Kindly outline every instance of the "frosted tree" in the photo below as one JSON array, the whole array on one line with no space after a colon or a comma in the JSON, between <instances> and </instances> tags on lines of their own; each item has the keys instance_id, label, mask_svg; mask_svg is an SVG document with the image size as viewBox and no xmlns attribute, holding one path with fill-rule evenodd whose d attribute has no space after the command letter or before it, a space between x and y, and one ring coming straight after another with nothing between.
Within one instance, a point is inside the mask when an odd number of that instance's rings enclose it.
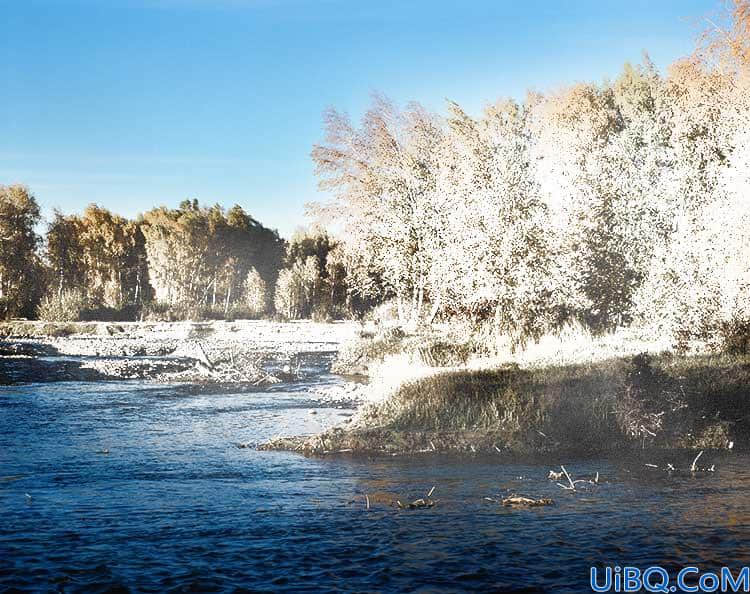
<instances>
[{"instance_id":1,"label":"frosted tree","mask_svg":"<svg viewBox=\"0 0 750 594\"><path fill-rule=\"evenodd\" d=\"M368 267L366 274L352 275L352 280L379 277L386 295L392 295L397 299L401 318L404 322L415 323L421 315L424 303L428 298L427 281L432 253L424 244L431 237L426 216L432 209L435 188L436 150L442 139L442 129L434 117L415 103L402 113L383 97L375 96L372 107L366 112L360 128L356 129L346 116L332 110L325 114L326 144L313 147L312 155L319 176L321 189L332 191L335 198L333 202L314 209L317 215L341 229L349 248L366 255L360 261Z\"/></svg>"},{"instance_id":2,"label":"frosted tree","mask_svg":"<svg viewBox=\"0 0 750 594\"><path fill-rule=\"evenodd\" d=\"M255 268L251 267L246 276L243 286L244 303L248 309L251 316L256 317L261 317L267 312L268 306L268 292L266 283Z\"/></svg>"},{"instance_id":3,"label":"frosted tree","mask_svg":"<svg viewBox=\"0 0 750 594\"><path fill-rule=\"evenodd\" d=\"M548 244L546 232L548 212L542 201L529 151L529 139L524 108L507 100L488 107L480 120L471 119L455 102L450 104L449 124L454 158L447 175L442 177L441 195L450 193L451 200L441 207L450 213L447 235L442 242L445 247L436 259L441 262L454 307L467 312L476 318L492 317L499 329L521 342L529 337L543 333L551 321L557 303L552 245Z\"/></svg>"},{"instance_id":4,"label":"frosted tree","mask_svg":"<svg viewBox=\"0 0 750 594\"><path fill-rule=\"evenodd\" d=\"M695 339L717 342L723 332L738 321L747 320L750 300L748 293L749 272L747 255L748 195L747 130L750 123L750 86L748 82L748 3L735 1L733 11L726 23L719 25L711 20L706 42L693 57L678 62L671 68L666 89L672 124L670 147L673 153L672 166L668 174L670 202L674 205L672 234L656 259L642 298L648 323L675 337L679 344L687 346Z\"/></svg>"},{"instance_id":5,"label":"frosted tree","mask_svg":"<svg viewBox=\"0 0 750 594\"><path fill-rule=\"evenodd\" d=\"M302 281L302 277L299 267L294 267L280 270L276 284L274 295L274 307L277 313L287 319L299 319L304 314L303 309L305 301L305 288Z\"/></svg>"}]
</instances>

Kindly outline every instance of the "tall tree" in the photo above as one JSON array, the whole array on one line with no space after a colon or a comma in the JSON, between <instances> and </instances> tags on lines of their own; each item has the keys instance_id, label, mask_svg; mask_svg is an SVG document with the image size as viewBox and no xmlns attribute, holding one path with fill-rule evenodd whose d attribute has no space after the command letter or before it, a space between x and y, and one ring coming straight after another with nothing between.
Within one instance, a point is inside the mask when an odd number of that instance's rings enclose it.
<instances>
[{"instance_id":1,"label":"tall tree","mask_svg":"<svg viewBox=\"0 0 750 594\"><path fill-rule=\"evenodd\" d=\"M353 279L378 277L383 284L384 291L397 299L402 320L416 321L428 296L426 289L432 251L424 243L432 237L426 223L434 198L437 149L442 140L443 131L437 119L417 104L411 104L403 114L391 102L380 96L375 96L358 129L354 128L348 118L332 109L325 114L326 142L313 148L312 156L321 179L321 189L334 191L335 200L331 203L314 209L320 217L342 229L350 249L366 254L360 261L368 267L367 274L353 275Z\"/></svg>"},{"instance_id":2,"label":"tall tree","mask_svg":"<svg viewBox=\"0 0 750 594\"><path fill-rule=\"evenodd\" d=\"M49 224L46 235L46 258L52 274L52 288L59 299L65 290L81 289L85 286L86 272L83 249L81 242L81 223L80 218L74 215L66 215L55 209L52 220Z\"/></svg>"},{"instance_id":3,"label":"tall tree","mask_svg":"<svg viewBox=\"0 0 750 594\"><path fill-rule=\"evenodd\" d=\"M0 186L0 316L32 315L39 295L39 281L41 277L38 257L36 251L40 241L35 229L40 219L39 207L34 197L25 186L24 185Z\"/></svg>"}]
</instances>

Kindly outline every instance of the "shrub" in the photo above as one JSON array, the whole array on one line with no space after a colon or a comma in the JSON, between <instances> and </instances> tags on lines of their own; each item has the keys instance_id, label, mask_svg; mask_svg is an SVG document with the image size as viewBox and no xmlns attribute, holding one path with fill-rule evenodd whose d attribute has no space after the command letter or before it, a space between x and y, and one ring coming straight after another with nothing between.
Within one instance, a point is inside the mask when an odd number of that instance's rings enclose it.
<instances>
[{"instance_id":1,"label":"shrub","mask_svg":"<svg viewBox=\"0 0 750 594\"><path fill-rule=\"evenodd\" d=\"M106 321L111 322L134 321L139 319L141 312L141 306L134 304L128 304L118 308L105 306L84 308L80 311L80 320L91 321Z\"/></svg>"},{"instance_id":2,"label":"shrub","mask_svg":"<svg viewBox=\"0 0 750 594\"><path fill-rule=\"evenodd\" d=\"M162 321L166 322L207 319L211 314L210 308L204 308L197 306L177 303L173 304L155 301L144 307L141 317L146 321ZM224 317L222 308L220 319Z\"/></svg>"},{"instance_id":3,"label":"shrub","mask_svg":"<svg viewBox=\"0 0 750 594\"><path fill-rule=\"evenodd\" d=\"M37 312L39 319L52 322L71 321L78 321L82 319L82 313L88 306L87 300L83 291L78 289L71 289L46 295L42 300L38 307Z\"/></svg>"},{"instance_id":4,"label":"shrub","mask_svg":"<svg viewBox=\"0 0 750 594\"><path fill-rule=\"evenodd\" d=\"M728 321L722 322L719 330L721 350L729 354L738 355L743 355L750 354L750 318L736 319Z\"/></svg>"},{"instance_id":5,"label":"shrub","mask_svg":"<svg viewBox=\"0 0 750 594\"><path fill-rule=\"evenodd\" d=\"M330 309L325 303L320 303L322 304L317 304L312 307L311 315L311 319L316 322L331 322L334 318L333 312Z\"/></svg>"}]
</instances>

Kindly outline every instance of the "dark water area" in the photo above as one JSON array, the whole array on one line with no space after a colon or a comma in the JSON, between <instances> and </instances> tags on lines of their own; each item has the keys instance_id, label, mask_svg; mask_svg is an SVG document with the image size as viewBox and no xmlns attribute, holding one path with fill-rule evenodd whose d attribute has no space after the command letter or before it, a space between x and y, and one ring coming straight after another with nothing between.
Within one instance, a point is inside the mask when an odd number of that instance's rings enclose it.
<instances>
[{"instance_id":1,"label":"dark water area","mask_svg":"<svg viewBox=\"0 0 750 594\"><path fill-rule=\"evenodd\" d=\"M0 386L0 590L84 592L107 591L432 591L589 592L589 566L659 564L672 571L690 563L708 571L723 566L738 568L750 563L750 455L706 453L700 463L717 465L715 474L668 473L643 466L645 459L551 459L543 463L508 463L498 459L395 458L371 460L340 457L309 459L292 453L260 452L237 444L254 444L279 434L318 431L352 412L312 399L309 390L339 381L323 372L303 384L282 384L263 391L233 392L135 382L71 382ZM602 483L575 493L565 492L545 475L562 462L576 478L600 473ZM483 499L511 494L554 498L555 506L530 509L509 509ZM405 502L424 496L434 485L437 504L431 509L401 510L389 504L395 497ZM689 468L692 453L662 453L656 463Z\"/></svg>"}]
</instances>

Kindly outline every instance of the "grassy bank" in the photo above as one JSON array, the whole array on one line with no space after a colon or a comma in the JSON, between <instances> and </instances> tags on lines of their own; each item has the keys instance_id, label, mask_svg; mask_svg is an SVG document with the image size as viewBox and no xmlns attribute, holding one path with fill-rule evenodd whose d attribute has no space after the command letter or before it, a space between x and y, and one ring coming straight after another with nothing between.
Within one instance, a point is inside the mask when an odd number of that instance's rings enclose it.
<instances>
[{"instance_id":1,"label":"grassy bank","mask_svg":"<svg viewBox=\"0 0 750 594\"><path fill-rule=\"evenodd\" d=\"M458 367L423 369L383 390L382 386L389 376L389 361L399 361L393 338L387 350L370 346L368 353L380 352L368 365L378 369L371 390L385 393L362 407L346 426L335 428L315 437L278 440L267 447L299 450L311 454L340 451L395 453L431 452L522 452L573 451L590 453L629 448L660 447L701 448L725 448L732 442L746 444L750 435L750 411L747 400L750 389L750 355L679 355L655 350L659 345L650 343L652 354L637 351L647 345L633 336L575 340L579 348L572 348L569 341L550 341L515 355L516 362L502 364L498 358L484 361L482 368L471 368L471 354L468 363ZM404 356L413 373L417 349L408 347ZM414 337L402 340L409 346L417 341ZM424 344L434 344L434 337L429 337Z\"/></svg>"}]
</instances>

